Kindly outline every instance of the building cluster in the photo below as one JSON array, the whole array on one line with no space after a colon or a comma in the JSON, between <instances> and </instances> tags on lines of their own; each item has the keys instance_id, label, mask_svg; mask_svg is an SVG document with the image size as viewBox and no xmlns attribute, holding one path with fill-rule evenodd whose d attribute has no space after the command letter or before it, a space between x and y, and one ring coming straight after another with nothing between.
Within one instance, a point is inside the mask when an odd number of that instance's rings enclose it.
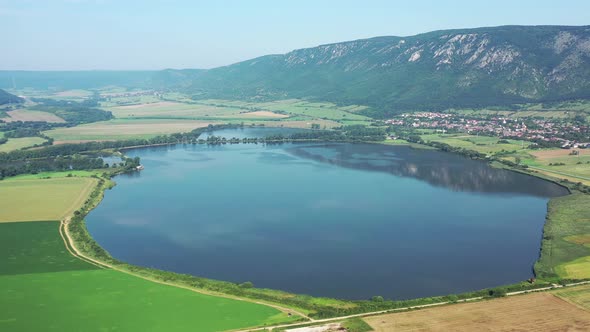
<instances>
[{"instance_id":1,"label":"building cluster","mask_svg":"<svg viewBox=\"0 0 590 332\"><path fill-rule=\"evenodd\" d=\"M586 125L581 125L575 122L561 119L538 119L524 118L520 119L501 116L471 117L466 115L451 113L425 112L412 113L403 114L391 119L385 120L385 124L417 129L434 129L442 133L455 132L463 132L469 134L481 134L489 136L496 136L502 138L510 138L528 140L537 140L560 143L564 148L575 147L584 148L589 146L590 128ZM579 138L577 140L571 137Z\"/></svg>"}]
</instances>

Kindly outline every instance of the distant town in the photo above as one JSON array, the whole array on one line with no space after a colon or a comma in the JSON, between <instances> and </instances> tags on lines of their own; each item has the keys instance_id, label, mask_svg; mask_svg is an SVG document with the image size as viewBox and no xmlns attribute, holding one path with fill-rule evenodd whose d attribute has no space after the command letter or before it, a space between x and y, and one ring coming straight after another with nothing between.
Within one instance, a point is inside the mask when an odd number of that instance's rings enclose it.
<instances>
[{"instance_id":1,"label":"distant town","mask_svg":"<svg viewBox=\"0 0 590 332\"><path fill-rule=\"evenodd\" d=\"M567 118L562 119L554 118L513 118L493 115L479 116L468 116L463 114L431 112L419 112L402 114L391 119L385 120L385 123L391 126L413 129L432 129L440 133L452 133L463 132L467 134L491 136L529 141L538 144L556 146L564 148L590 148L590 128L583 117Z\"/></svg>"}]
</instances>

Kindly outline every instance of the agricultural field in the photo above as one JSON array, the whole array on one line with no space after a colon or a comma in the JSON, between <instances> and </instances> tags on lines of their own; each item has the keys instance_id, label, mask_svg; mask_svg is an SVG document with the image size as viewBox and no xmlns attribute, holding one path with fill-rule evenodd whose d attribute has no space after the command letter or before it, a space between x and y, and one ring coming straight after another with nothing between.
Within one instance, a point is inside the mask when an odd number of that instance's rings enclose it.
<instances>
[{"instance_id":1,"label":"agricultural field","mask_svg":"<svg viewBox=\"0 0 590 332\"><path fill-rule=\"evenodd\" d=\"M553 292L551 293L567 301L587 310L590 310L590 285L583 285L585 286L570 287L562 289Z\"/></svg>"},{"instance_id":2,"label":"agricultural field","mask_svg":"<svg viewBox=\"0 0 590 332\"><path fill-rule=\"evenodd\" d=\"M500 139L496 137L482 136L477 136L465 134L450 134L434 133L430 130L422 130L420 136L424 142L440 142L456 147L477 151L489 155L500 153L504 154L502 158L514 162L519 161L523 164L528 166L533 170L543 174L557 178L564 178L574 182L581 182L590 186L590 150L580 149L575 149L580 153L577 155L571 155L572 150L560 149L556 148L552 149L535 150L527 148L531 142L507 139L507 143L499 143Z\"/></svg>"},{"instance_id":3,"label":"agricultural field","mask_svg":"<svg viewBox=\"0 0 590 332\"><path fill-rule=\"evenodd\" d=\"M99 176L105 171L103 170L92 171L82 170L72 170L70 171L65 171L53 172L55 171L42 172L34 174L23 174L12 177L6 181L17 180L22 180L43 179L58 178L81 177L90 177L94 175Z\"/></svg>"},{"instance_id":4,"label":"agricultural field","mask_svg":"<svg viewBox=\"0 0 590 332\"><path fill-rule=\"evenodd\" d=\"M573 150L559 149L548 149L546 150L537 150L528 152L529 158L522 158L523 163L527 165L531 168L545 174L560 178L566 178L573 182L581 182L590 186L590 150L584 149L576 149L577 155L572 154Z\"/></svg>"},{"instance_id":5,"label":"agricultural field","mask_svg":"<svg viewBox=\"0 0 590 332\"><path fill-rule=\"evenodd\" d=\"M182 132L188 132L194 129L208 126L212 122L184 120L177 120L165 119L161 120L151 119L134 120L124 119L115 119L108 121L91 123L69 128L59 128L44 132L47 136L51 137L55 140L55 144L66 143L72 143L95 140L99 141L112 140L135 139L148 138L160 135Z\"/></svg>"},{"instance_id":6,"label":"agricultural field","mask_svg":"<svg viewBox=\"0 0 590 332\"><path fill-rule=\"evenodd\" d=\"M217 331L280 323L295 319L273 308L248 302L216 297L156 283L117 271L100 268L77 259L68 252L58 232L59 222L40 222L14 223L0 224L0 248L3 256L0 272L0 327L2 331L108 331L116 330L127 331Z\"/></svg>"},{"instance_id":7,"label":"agricultural field","mask_svg":"<svg viewBox=\"0 0 590 332\"><path fill-rule=\"evenodd\" d=\"M544 232L541 256L535 267L538 276L544 278L559 277L569 279L579 279L590 278L590 246L588 246L590 238L590 195L575 193L571 195L551 199L548 206L548 214Z\"/></svg>"},{"instance_id":8,"label":"agricultural field","mask_svg":"<svg viewBox=\"0 0 590 332\"><path fill-rule=\"evenodd\" d=\"M357 113L367 108L359 105L340 106L330 103L311 102L297 99L291 99L262 103L257 103L241 101L217 100L201 100L197 102L207 105L213 105L221 107L232 107L250 110L264 110L288 115L292 119L296 120L317 119L331 120L345 124L349 122L363 123L367 124L371 122L370 118Z\"/></svg>"},{"instance_id":9,"label":"agricultural field","mask_svg":"<svg viewBox=\"0 0 590 332\"><path fill-rule=\"evenodd\" d=\"M472 303L464 303L401 313L381 315L365 318L366 322L377 332L384 331L487 331L495 330L509 331L584 331L590 329L590 312L549 293L537 293Z\"/></svg>"},{"instance_id":10,"label":"agricultural field","mask_svg":"<svg viewBox=\"0 0 590 332\"><path fill-rule=\"evenodd\" d=\"M24 137L22 138L11 138L5 143L0 145L0 152L8 152L25 148L30 147L44 143L46 140L40 137Z\"/></svg>"},{"instance_id":11,"label":"agricultural field","mask_svg":"<svg viewBox=\"0 0 590 332\"><path fill-rule=\"evenodd\" d=\"M0 223L7 222L25 221L46 220L58 220L70 215L83 204L87 196L92 190L97 181L93 178L71 177L66 178L44 179L7 179L0 182Z\"/></svg>"},{"instance_id":12,"label":"agricultural field","mask_svg":"<svg viewBox=\"0 0 590 332\"><path fill-rule=\"evenodd\" d=\"M47 112L23 109L16 110L7 112L5 113L9 116L3 120L6 122L23 121L21 122L34 121L42 121L52 123L66 123L63 119L54 114Z\"/></svg>"},{"instance_id":13,"label":"agricultural field","mask_svg":"<svg viewBox=\"0 0 590 332\"><path fill-rule=\"evenodd\" d=\"M137 119L145 118L192 119L208 120L215 119L253 119L257 120L286 118L288 115L279 114L268 111L246 111L242 109L196 104L190 104L166 101L161 101L157 102L122 106L108 108L116 118Z\"/></svg>"},{"instance_id":14,"label":"agricultural field","mask_svg":"<svg viewBox=\"0 0 590 332\"><path fill-rule=\"evenodd\" d=\"M428 142L428 141L444 143L452 146L476 151L487 154L492 154L505 151L517 151L525 149L531 143L515 140L507 140L509 143L499 143L500 138L485 136L478 136L466 134L444 134L424 133L426 134L420 135L423 141Z\"/></svg>"},{"instance_id":15,"label":"agricultural field","mask_svg":"<svg viewBox=\"0 0 590 332\"><path fill-rule=\"evenodd\" d=\"M16 90L10 89L11 93L28 98L41 98L48 99L61 100L82 101L93 95L93 91L79 89L67 90L56 90L54 89L42 90L30 88L25 88L21 89Z\"/></svg>"}]
</instances>

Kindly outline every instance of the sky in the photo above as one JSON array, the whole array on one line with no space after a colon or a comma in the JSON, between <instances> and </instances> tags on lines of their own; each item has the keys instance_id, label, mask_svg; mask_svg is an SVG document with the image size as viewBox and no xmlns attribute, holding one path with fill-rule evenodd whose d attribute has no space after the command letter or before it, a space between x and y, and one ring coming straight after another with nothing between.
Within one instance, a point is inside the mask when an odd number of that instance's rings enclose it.
<instances>
[{"instance_id":1,"label":"sky","mask_svg":"<svg viewBox=\"0 0 590 332\"><path fill-rule=\"evenodd\" d=\"M387 35L408 36L430 31L444 29L507 25L590 25L590 0L404 0L366 0L362 1L334 0L210 0L0 0L0 30L4 39L0 43L0 70L154 70L168 68L210 68L229 64L268 54L286 53L292 50L336 42Z\"/></svg>"}]
</instances>

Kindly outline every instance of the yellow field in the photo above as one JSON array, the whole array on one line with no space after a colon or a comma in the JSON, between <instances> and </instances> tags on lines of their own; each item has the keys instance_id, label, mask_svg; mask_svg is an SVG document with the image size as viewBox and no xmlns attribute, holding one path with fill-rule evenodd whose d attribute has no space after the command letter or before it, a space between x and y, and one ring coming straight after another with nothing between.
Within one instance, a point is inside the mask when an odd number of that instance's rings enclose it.
<instances>
[{"instance_id":1,"label":"yellow field","mask_svg":"<svg viewBox=\"0 0 590 332\"><path fill-rule=\"evenodd\" d=\"M114 140L140 138L147 138L167 134L182 132L188 132L194 129L208 126L212 122L181 120L138 120L115 120L92 123L69 128L59 128L45 132L46 135L55 139L56 144L75 141L106 140Z\"/></svg>"},{"instance_id":2,"label":"yellow field","mask_svg":"<svg viewBox=\"0 0 590 332\"><path fill-rule=\"evenodd\" d=\"M560 265L556 267L556 272L561 276L572 279L586 279L590 274L590 256L586 256Z\"/></svg>"},{"instance_id":3,"label":"yellow field","mask_svg":"<svg viewBox=\"0 0 590 332\"><path fill-rule=\"evenodd\" d=\"M376 331L533 331L590 331L590 312L583 309L549 293L537 293L472 303L465 303L402 313L388 314L365 318L366 322Z\"/></svg>"},{"instance_id":4,"label":"yellow field","mask_svg":"<svg viewBox=\"0 0 590 332\"><path fill-rule=\"evenodd\" d=\"M8 140L5 144L0 144L0 152L7 152L24 148L33 146L45 142L45 139L38 137L26 137L22 138L12 138Z\"/></svg>"},{"instance_id":5,"label":"yellow field","mask_svg":"<svg viewBox=\"0 0 590 332\"><path fill-rule=\"evenodd\" d=\"M39 179L5 180L0 182L0 222L7 222L45 220L59 220L72 213L82 205L93 188L97 181L92 178L84 178L73 177L69 178Z\"/></svg>"},{"instance_id":6,"label":"yellow field","mask_svg":"<svg viewBox=\"0 0 590 332\"><path fill-rule=\"evenodd\" d=\"M29 121L43 121L53 123L63 123L66 121L61 118L51 113L39 111L35 111L22 109L7 112L8 118L2 119L7 122L22 121L24 122Z\"/></svg>"}]
</instances>

